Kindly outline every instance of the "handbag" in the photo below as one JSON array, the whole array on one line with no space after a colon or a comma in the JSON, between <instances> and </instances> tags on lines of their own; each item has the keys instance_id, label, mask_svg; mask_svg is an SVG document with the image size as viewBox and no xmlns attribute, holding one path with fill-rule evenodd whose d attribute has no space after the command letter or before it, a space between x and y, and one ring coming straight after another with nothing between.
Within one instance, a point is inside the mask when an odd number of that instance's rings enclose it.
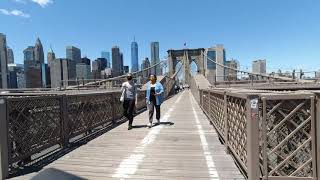
<instances>
[{"instance_id":1,"label":"handbag","mask_svg":"<svg viewBox=\"0 0 320 180\"><path fill-rule=\"evenodd\" d=\"M120 102L124 102L124 98L126 93L126 87L124 85L124 90L123 90L120 98Z\"/></svg>"}]
</instances>

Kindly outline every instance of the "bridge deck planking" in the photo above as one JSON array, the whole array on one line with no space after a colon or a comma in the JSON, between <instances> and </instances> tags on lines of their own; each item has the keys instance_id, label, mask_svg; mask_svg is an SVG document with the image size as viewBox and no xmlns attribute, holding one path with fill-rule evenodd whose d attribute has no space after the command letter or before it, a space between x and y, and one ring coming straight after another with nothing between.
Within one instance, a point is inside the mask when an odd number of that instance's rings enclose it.
<instances>
[{"instance_id":1,"label":"bridge deck planking","mask_svg":"<svg viewBox=\"0 0 320 180\"><path fill-rule=\"evenodd\" d=\"M192 97L190 92L186 91L165 102L161 107L163 121L167 121L167 124L163 124L149 129L145 127L139 128L135 128L130 131L127 130L127 124L124 124L93 140L48 165L43 169L55 168L80 177L88 179L185 179L200 179L240 180L244 179L243 175L239 171L230 155L226 154L225 148L219 141L218 136L201 110ZM147 124L147 111L135 117L134 126L143 126ZM32 173L24 176L13 178L11 179L30 179L39 173ZM172 126L168 122L174 123Z\"/></svg>"}]
</instances>

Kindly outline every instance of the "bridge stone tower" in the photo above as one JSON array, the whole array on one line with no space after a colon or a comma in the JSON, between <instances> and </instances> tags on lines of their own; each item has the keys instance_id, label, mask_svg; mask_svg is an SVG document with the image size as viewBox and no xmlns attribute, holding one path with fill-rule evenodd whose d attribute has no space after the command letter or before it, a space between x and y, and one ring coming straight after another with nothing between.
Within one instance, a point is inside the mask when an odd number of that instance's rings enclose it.
<instances>
[{"instance_id":1,"label":"bridge stone tower","mask_svg":"<svg viewBox=\"0 0 320 180\"><path fill-rule=\"evenodd\" d=\"M190 85L190 64L191 64L193 60L196 64L198 68L198 72L203 75L205 75L205 62L204 57L205 49L203 48L200 48L196 49L189 49L173 50L171 49L167 51L168 53L168 59L169 75L170 77L175 74L176 69L175 68L179 61L180 62L181 62L184 73L184 78L186 83Z\"/></svg>"}]
</instances>

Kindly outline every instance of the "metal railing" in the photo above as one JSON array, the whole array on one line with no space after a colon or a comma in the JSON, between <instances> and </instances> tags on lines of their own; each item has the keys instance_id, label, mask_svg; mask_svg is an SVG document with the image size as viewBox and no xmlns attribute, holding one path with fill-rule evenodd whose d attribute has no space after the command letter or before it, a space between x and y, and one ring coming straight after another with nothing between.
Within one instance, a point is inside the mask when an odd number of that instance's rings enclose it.
<instances>
[{"instance_id":1,"label":"metal railing","mask_svg":"<svg viewBox=\"0 0 320 180\"><path fill-rule=\"evenodd\" d=\"M121 94L120 90L106 91L86 91L53 91L44 93L38 92L25 92L13 93L9 92L0 95L0 180L8 177L10 169L16 166L20 166L36 160L31 157L44 152L47 154L57 149L51 148L58 145L61 149L68 146L81 135L82 136L91 135L102 128L109 127L113 127L123 121L123 109L122 104L119 100ZM172 95L175 79L166 76L160 81L163 85L165 90L164 97L165 99ZM145 94L145 90L140 90L138 94L138 100L136 108L139 111L146 107Z\"/></svg>"},{"instance_id":2,"label":"metal railing","mask_svg":"<svg viewBox=\"0 0 320 180\"><path fill-rule=\"evenodd\" d=\"M320 110L320 102L318 93L309 91L279 92L251 90L219 89L199 89L192 87L192 91L198 100L199 104L214 126L218 133L222 141L248 179L252 180L261 179L279 180L284 179L288 180L301 179L319 180L320 172L320 131L320 124L319 120Z\"/></svg>"},{"instance_id":3,"label":"metal railing","mask_svg":"<svg viewBox=\"0 0 320 180\"><path fill-rule=\"evenodd\" d=\"M122 104L119 100L121 93L120 91L113 91L113 92L77 94L47 94L43 95L35 94L31 94L12 96L4 96L0 98L1 123L0 130L1 134L0 139L1 164L0 179L8 176L8 171L14 164L21 163L25 164L31 162L31 156L45 150L56 145L64 147L71 143L71 139L82 134L91 134L99 127L108 127L120 123L123 112ZM146 106L145 97L145 91L139 91L137 110L141 109Z\"/></svg>"}]
</instances>

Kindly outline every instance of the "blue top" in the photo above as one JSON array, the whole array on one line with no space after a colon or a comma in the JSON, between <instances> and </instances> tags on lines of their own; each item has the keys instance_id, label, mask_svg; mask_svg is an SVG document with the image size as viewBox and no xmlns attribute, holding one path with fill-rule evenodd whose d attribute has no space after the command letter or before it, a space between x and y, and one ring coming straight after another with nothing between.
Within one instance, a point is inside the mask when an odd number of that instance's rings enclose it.
<instances>
[{"instance_id":1,"label":"blue top","mask_svg":"<svg viewBox=\"0 0 320 180\"><path fill-rule=\"evenodd\" d=\"M158 95L160 93L161 95L156 96L156 105L161 105L161 104L163 100L162 94L164 93L164 89L161 83L157 82L156 83L155 87L155 91ZM150 104L150 96L151 88L150 81L147 83L146 94L147 103Z\"/></svg>"}]
</instances>

